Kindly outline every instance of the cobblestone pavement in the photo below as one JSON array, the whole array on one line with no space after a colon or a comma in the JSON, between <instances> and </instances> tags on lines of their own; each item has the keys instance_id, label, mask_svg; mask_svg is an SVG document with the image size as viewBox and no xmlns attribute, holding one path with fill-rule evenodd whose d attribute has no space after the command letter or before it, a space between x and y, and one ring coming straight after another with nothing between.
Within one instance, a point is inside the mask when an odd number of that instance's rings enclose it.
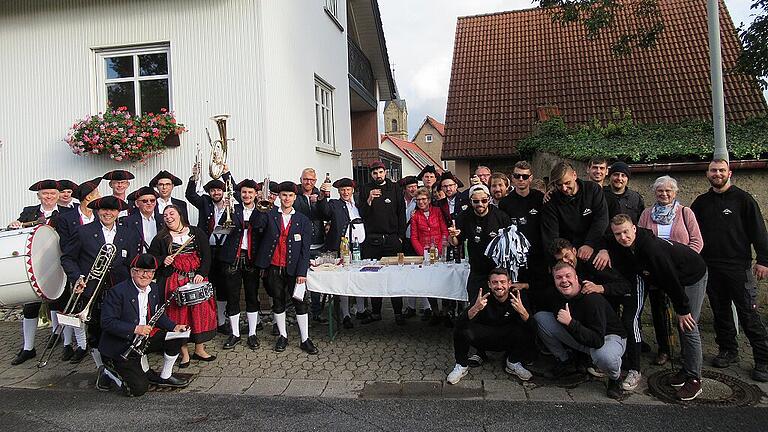
<instances>
[{"instance_id":1,"label":"cobblestone pavement","mask_svg":"<svg viewBox=\"0 0 768 432\"><path fill-rule=\"evenodd\" d=\"M454 365L450 328L430 326L414 317L404 326L396 326L390 316L382 321L365 326L355 322L355 329L341 331L333 342L329 341L326 325L311 325L312 338L320 350L320 355L310 356L299 349L298 330L295 325L289 327L289 348L283 353L273 352L274 336L269 335L269 326L259 332L261 347L253 352L243 342L233 350L221 350L225 337L220 334L208 344L208 351L219 357L213 362L192 362L190 367L179 372L193 374L194 380L182 392L201 392L274 396L361 398L442 398L524 400L567 402L618 403L605 397L605 384L598 380L588 380L570 389L544 383L536 378L523 384L503 371L501 354L496 354L480 368L475 368L456 386L445 384L445 377ZM49 388L67 388L93 391L95 372L92 360L88 357L79 365L64 364L58 360L60 348L47 368L37 369L37 358L16 367L9 365L21 343L19 322L0 322L0 387L44 389ZM752 366L751 349L742 341L741 362L721 372L733 375L768 392L768 384L751 381L749 375ZM645 380L622 404L664 404L648 394ZM711 329L704 328L705 366L717 352ZM39 329L37 338L38 356L50 333L50 329ZM644 378L659 369L649 364L651 353L643 355ZM157 367L161 361L161 355L150 355L150 363ZM761 406L768 406L768 398L764 397Z\"/></svg>"}]
</instances>

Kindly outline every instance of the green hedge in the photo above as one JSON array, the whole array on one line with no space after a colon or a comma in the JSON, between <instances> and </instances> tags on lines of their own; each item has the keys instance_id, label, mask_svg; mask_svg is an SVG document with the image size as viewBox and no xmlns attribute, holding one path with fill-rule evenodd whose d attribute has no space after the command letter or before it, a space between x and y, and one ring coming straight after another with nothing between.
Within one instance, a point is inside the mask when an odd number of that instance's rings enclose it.
<instances>
[{"instance_id":1,"label":"green hedge","mask_svg":"<svg viewBox=\"0 0 768 432\"><path fill-rule=\"evenodd\" d=\"M697 161L711 159L713 151L713 131L711 122L692 120L674 124L661 124L635 125L629 112L620 113L615 109L611 120L604 124L596 119L590 124L568 129L561 118L554 118L540 124L532 135L519 142L517 147L523 157L529 157L536 151L546 151L568 158L585 161L594 156L601 156L620 159L631 163ZM730 156L734 159L747 159L768 157L768 116L753 118L741 124L728 124L727 129L727 140Z\"/></svg>"}]
</instances>

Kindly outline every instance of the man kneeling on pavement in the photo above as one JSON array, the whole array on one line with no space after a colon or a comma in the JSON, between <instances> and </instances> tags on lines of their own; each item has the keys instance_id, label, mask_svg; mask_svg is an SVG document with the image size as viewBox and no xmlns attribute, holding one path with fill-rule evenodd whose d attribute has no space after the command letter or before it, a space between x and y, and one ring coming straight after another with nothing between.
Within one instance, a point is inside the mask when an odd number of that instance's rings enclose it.
<instances>
[{"instance_id":1,"label":"man kneeling on pavement","mask_svg":"<svg viewBox=\"0 0 768 432\"><path fill-rule=\"evenodd\" d=\"M457 319L454 330L454 346L456 365L447 378L447 383L456 384L469 372L469 351L473 347L479 351L505 351L505 370L524 381L531 379L532 375L522 364L525 356L535 352L534 346L535 324L530 313L530 307L525 290L510 290L512 284L506 269L498 268L491 271L488 277L488 286L491 291L484 294L482 288L473 306L465 310Z\"/></svg>"},{"instance_id":2,"label":"man kneeling on pavement","mask_svg":"<svg viewBox=\"0 0 768 432\"><path fill-rule=\"evenodd\" d=\"M156 258L150 254L142 254L135 257L130 268L131 278L115 286L106 292L102 308L101 319L102 333L99 345L99 350L104 358L105 368L101 370L97 382L97 389L104 391L110 391L112 381L128 396L141 396L147 391L150 383L160 386L181 387L188 385L188 380L173 376L172 371L179 354L181 346L187 342L187 338L164 339L168 331L183 332L188 330L188 326L175 324L164 314L158 319L154 328L147 324L160 307L159 288L152 281L158 265ZM160 374L149 368L146 355L140 356L133 353L126 358L121 358L137 335L149 337L148 344L157 347L163 346L164 360Z\"/></svg>"},{"instance_id":3,"label":"man kneeling on pavement","mask_svg":"<svg viewBox=\"0 0 768 432\"><path fill-rule=\"evenodd\" d=\"M556 314L549 312L539 312L534 315L541 340L556 359L557 363L553 372L553 377L562 377L574 371L575 356L572 350L589 354L594 365L609 377L607 392L608 397L620 399L623 393L620 379L621 373L622 357L626 348L626 333L614 310L603 296L597 293L583 294L581 284L578 279L576 270L570 264L560 261L552 269L555 284L562 297L562 306Z\"/></svg>"}]
</instances>

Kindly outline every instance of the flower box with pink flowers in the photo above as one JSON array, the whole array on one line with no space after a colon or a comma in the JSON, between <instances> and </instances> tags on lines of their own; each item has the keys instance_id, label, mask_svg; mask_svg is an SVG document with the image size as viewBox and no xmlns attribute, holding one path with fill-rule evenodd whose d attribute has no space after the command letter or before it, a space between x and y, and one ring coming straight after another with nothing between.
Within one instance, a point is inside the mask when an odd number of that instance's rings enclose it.
<instances>
[{"instance_id":1,"label":"flower box with pink flowers","mask_svg":"<svg viewBox=\"0 0 768 432\"><path fill-rule=\"evenodd\" d=\"M168 146L178 146L178 135L186 130L183 125L177 122L174 113L163 109L158 114L150 113L139 115L132 115L125 106L114 109L110 108L105 112L89 116L76 122L70 130L65 140L75 154L82 155L103 155L119 162L124 161L130 162L143 161L162 152Z\"/></svg>"}]
</instances>

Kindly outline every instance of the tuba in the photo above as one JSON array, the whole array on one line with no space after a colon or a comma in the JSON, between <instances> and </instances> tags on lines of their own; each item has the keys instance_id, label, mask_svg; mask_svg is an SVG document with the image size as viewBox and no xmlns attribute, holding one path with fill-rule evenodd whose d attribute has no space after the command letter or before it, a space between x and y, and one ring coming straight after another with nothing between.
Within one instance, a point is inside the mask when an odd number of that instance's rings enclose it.
<instances>
[{"instance_id":1,"label":"tuba","mask_svg":"<svg viewBox=\"0 0 768 432\"><path fill-rule=\"evenodd\" d=\"M206 127L206 132L208 135L208 140L211 147L211 159L209 163L209 173L211 178L218 179L223 175L225 167L227 163L227 149L229 141L235 141L231 138L227 138L227 133L226 122L229 117L227 114L222 114L211 117L211 119L216 123L220 138L216 140L212 141L207 128Z\"/></svg>"},{"instance_id":2,"label":"tuba","mask_svg":"<svg viewBox=\"0 0 768 432\"><path fill-rule=\"evenodd\" d=\"M259 212L265 213L272 209L274 204L270 199L270 192L269 187L270 181L269 177L264 179L260 193L261 195L259 199L256 204L256 207Z\"/></svg>"}]
</instances>

